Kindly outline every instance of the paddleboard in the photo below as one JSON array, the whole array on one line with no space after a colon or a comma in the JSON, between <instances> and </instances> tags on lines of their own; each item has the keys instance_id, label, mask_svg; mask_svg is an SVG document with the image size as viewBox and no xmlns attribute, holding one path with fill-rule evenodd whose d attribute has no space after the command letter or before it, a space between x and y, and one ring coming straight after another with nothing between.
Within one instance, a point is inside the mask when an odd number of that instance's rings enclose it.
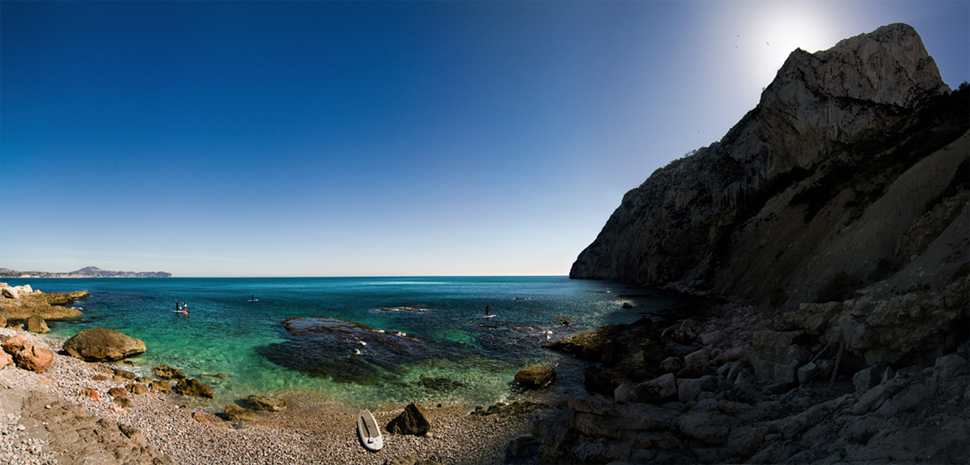
<instances>
[{"instance_id":1,"label":"paddleboard","mask_svg":"<svg viewBox=\"0 0 970 465\"><path fill-rule=\"evenodd\" d=\"M358 435L364 448L371 451L379 451L383 445L383 439L378 425L375 419L369 410L361 410L358 415L357 426Z\"/></svg>"},{"instance_id":2,"label":"paddleboard","mask_svg":"<svg viewBox=\"0 0 970 465\"><path fill-rule=\"evenodd\" d=\"M251 302L257 302L260 300L258 299L251 299L247 301Z\"/></svg>"},{"instance_id":3,"label":"paddleboard","mask_svg":"<svg viewBox=\"0 0 970 465\"><path fill-rule=\"evenodd\" d=\"M481 317L483 318L492 318L498 316L494 314L490 315L485 315Z\"/></svg>"}]
</instances>

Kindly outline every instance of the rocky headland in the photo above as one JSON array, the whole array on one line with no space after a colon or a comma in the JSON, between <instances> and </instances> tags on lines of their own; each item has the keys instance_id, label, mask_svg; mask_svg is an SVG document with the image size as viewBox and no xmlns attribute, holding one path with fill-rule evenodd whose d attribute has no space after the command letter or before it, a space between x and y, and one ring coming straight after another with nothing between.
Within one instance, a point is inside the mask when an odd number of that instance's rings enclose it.
<instances>
[{"instance_id":1,"label":"rocky headland","mask_svg":"<svg viewBox=\"0 0 970 465\"><path fill-rule=\"evenodd\" d=\"M6 268L0 268L0 278L99 278L103 277L136 278L163 278L172 277L171 273L159 271L155 272L110 271L101 269L93 266L89 266L78 270L69 272L25 271L23 272Z\"/></svg>"},{"instance_id":2,"label":"rocky headland","mask_svg":"<svg viewBox=\"0 0 970 465\"><path fill-rule=\"evenodd\" d=\"M8 322L13 323L18 323L26 321L35 316L52 321L58 321L71 319L82 315L80 310L65 306L73 304L79 299L88 297L88 290L65 293L45 293L38 289L33 289L30 285L16 286L9 286L5 283L0 283L0 327L6 326Z\"/></svg>"},{"instance_id":3,"label":"rocky headland","mask_svg":"<svg viewBox=\"0 0 970 465\"><path fill-rule=\"evenodd\" d=\"M519 440L533 449L518 449L521 460L548 463L964 463L970 451L970 300L968 296L970 243L970 87L950 91L913 27L893 23L816 53L793 52L754 108L721 141L654 172L641 186L628 192L595 241L580 254L569 275L574 278L611 280L720 298L719 302L699 304L629 326L607 328L549 346L592 361L586 372L587 394L569 398L568 407L537 421L534 433Z\"/></svg>"}]
</instances>

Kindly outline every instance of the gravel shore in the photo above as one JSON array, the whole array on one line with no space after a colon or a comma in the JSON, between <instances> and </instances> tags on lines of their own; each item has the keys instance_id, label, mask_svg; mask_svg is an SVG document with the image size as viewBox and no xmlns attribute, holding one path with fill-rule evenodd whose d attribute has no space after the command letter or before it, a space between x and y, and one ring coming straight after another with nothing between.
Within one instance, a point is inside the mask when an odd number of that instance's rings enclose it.
<instances>
[{"instance_id":1,"label":"gravel shore","mask_svg":"<svg viewBox=\"0 0 970 465\"><path fill-rule=\"evenodd\" d=\"M114 377L108 366L84 362L65 355L56 355L53 365L46 373L38 374L10 366L0 371L0 463L34 464L113 463L250 464L391 464L410 457L435 461L444 465L505 463L505 447L509 440L530 433L536 413L519 415L469 415L473 408L465 405L422 405L432 425L431 433L422 437L385 434L385 446L379 453L366 452L359 444L355 430L357 409L330 401L317 394L282 394L288 406L280 412L257 413L251 421L227 422L203 401L177 395L152 392L130 396L131 404L122 409L111 400L108 389L127 386L132 381ZM373 411L379 424L384 425L402 411L403 405ZM26 335L39 345L58 352L63 341L30 334ZM26 333L2 328L0 338ZM88 387L98 392L98 400L81 394ZM99 374L108 380L94 381Z\"/></svg>"}]
</instances>

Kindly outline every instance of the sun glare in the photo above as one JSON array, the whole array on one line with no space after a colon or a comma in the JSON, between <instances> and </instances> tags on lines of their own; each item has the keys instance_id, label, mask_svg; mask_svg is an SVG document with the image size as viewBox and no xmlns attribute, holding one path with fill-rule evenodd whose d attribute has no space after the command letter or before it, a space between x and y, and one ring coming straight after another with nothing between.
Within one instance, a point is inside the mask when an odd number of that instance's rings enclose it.
<instances>
[{"instance_id":1,"label":"sun glare","mask_svg":"<svg viewBox=\"0 0 970 465\"><path fill-rule=\"evenodd\" d=\"M764 9L759 12L749 44L753 42L753 53L749 55L752 61L753 71L757 79L767 85L774 77L787 58L795 49L800 48L811 53L832 47L836 41L831 25L831 20L821 16L811 4L780 2L765 5Z\"/></svg>"}]
</instances>

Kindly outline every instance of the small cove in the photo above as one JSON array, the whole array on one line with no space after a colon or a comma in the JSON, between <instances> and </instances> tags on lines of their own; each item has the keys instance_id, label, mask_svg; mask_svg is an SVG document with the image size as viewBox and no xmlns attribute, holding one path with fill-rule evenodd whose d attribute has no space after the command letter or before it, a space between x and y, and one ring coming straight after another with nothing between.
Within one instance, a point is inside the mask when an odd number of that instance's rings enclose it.
<instances>
[{"instance_id":1,"label":"small cove","mask_svg":"<svg viewBox=\"0 0 970 465\"><path fill-rule=\"evenodd\" d=\"M483 405L511 399L510 385L516 371L530 364L560 364L566 382L582 384L581 372L569 367L576 362L563 355L540 348L540 344L608 324L628 323L678 304L678 296L606 282L569 280L565 277L413 277L404 278L179 278L157 279L8 279L10 285L28 284L49 293L88 289L92 296L75 303L85 313L77 320L51 323L52 334L64 339L84 329L102 326L145 340L148 352L121 363L128 369L147 376L155 365L169 364L215 388L215 406L252 394L271 395L297 392L322 395L348 405L383 405L415 401L458 402ZM320 317L363 325L342 331L320 331ZM175 312L176 301L188 303L188 316ZM487 304L497 318L481 319ZM637 304L633 309L621 308L624 301ZM572 323L564 326L557 318L568 318Z\"/></svg>"}]
</instances>

